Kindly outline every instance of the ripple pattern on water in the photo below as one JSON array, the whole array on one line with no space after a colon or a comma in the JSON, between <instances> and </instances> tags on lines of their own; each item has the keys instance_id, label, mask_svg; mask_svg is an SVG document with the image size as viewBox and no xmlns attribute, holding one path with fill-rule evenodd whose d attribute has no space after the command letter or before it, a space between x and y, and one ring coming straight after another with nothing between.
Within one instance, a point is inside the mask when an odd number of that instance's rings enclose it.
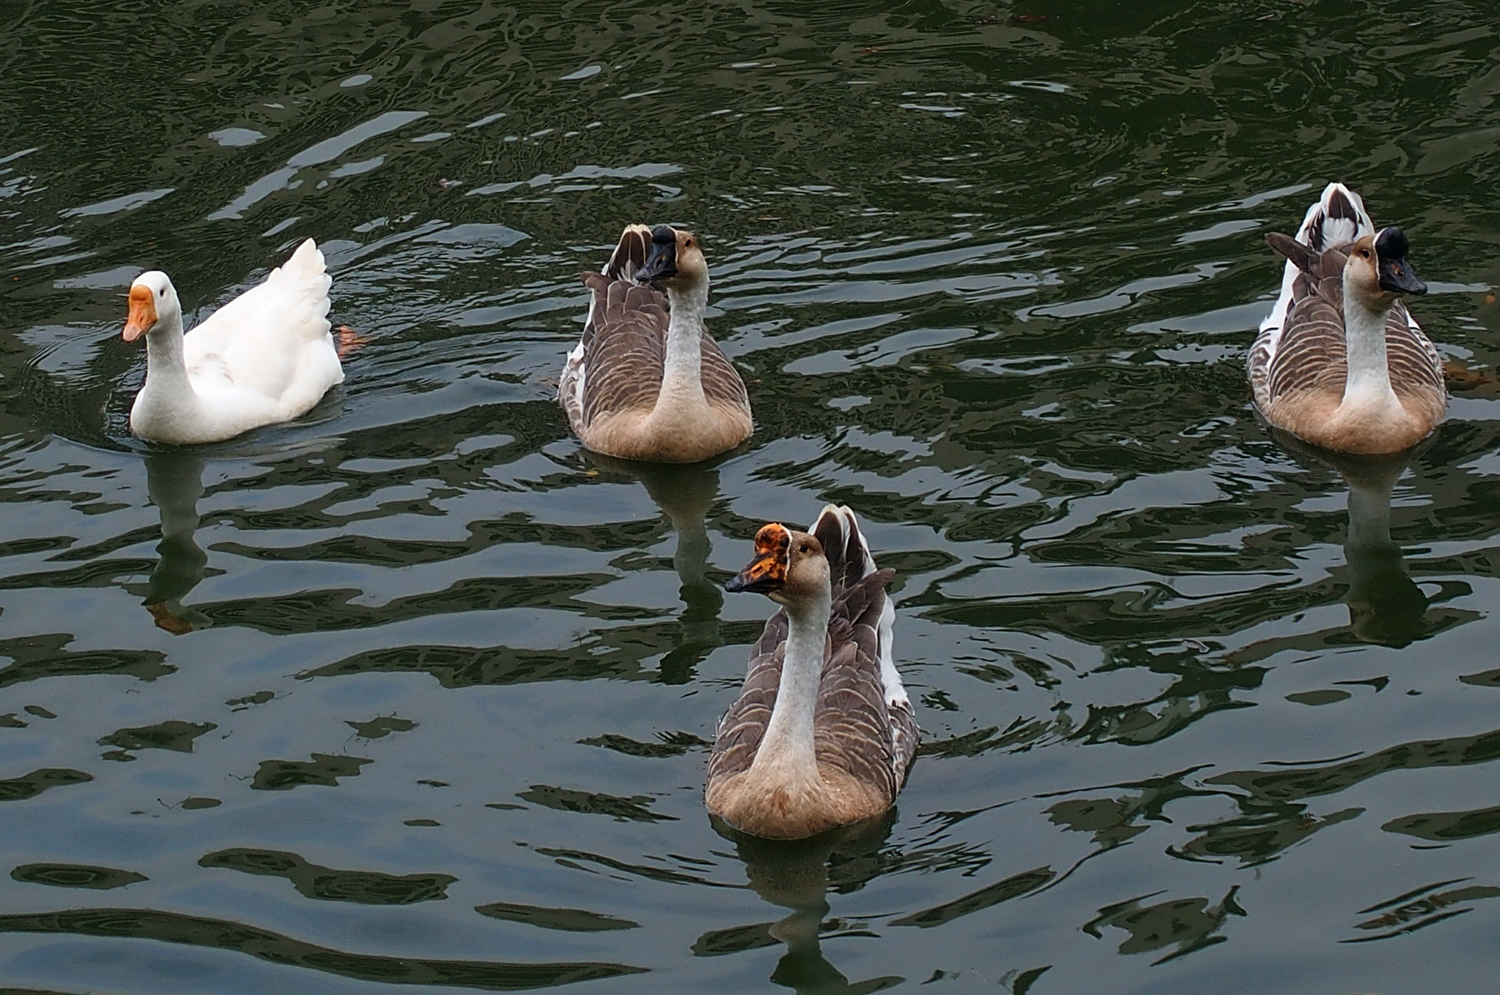
<instances>
[{"instance_id":1,"label":"ripple pattern on water","mask_svg":"<svg viewBox=\"0 0 1500 995\"><path fill-rule=\"evenodd\" d=\"M574 984L620 992L937 990L1221 990L1482 990L1494 973L1496 668L1487 636L1496 605L1500 331L1494 11L1472 0L1442 0L1401 11L1331 5L779 5L175 5L92 0L19 8L0 42L0 815L12 874L0 896L6 982L41 991L513 990ZM763 521L794 523L828 500L853 505L883 566L895 567L896 651L925 735L917 767L890 818L794 846L767 846L707 821L701 799L705 756L770 606L720 592ZM1263 234L1289 230L1331 178L1360 188L1378 222L1402 224L1433 292L1412 307L1457 373L1449 423L1409 460L1361 466L1268 435L1250 412L1242 356L1278 282ZM709 325L746 378L758 425L748 445L707 466L652 468L589 455L571 437L553 395L586 306L581 284L629 221L680 223L701 235L713 275ZM328 255L336 317L363 338L344 383L299 421L191 452L143 445L127 429L144 359L119 337L128 282L147 267L171 272L191 324L253 284L310 235Z\"/></svg>"}]
</instances>

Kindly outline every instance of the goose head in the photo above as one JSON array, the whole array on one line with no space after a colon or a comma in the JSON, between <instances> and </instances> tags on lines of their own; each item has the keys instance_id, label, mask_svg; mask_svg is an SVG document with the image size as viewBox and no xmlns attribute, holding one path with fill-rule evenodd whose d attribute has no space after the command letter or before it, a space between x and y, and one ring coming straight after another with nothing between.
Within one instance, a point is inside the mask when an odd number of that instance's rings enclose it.
<instances>
[{"instance_id":1,"label":"goose head","mask_svg":"<svg viewBox=\"0 0 1500 995\"><path fill-rule=\"evenodd\" d=\"M675 229L668 225L658 225L653 229L645 263L636 273L637 279L658 281L669 290L684 290L708 284L707 266L698 239L693 233Z\"/></svg>"},{"instance_id":2,"label":"goose head","mask_svg":"<svg viewBox=\"0 0 1500 995\"><path fill-rule=\"evenodd\" d=\"M1362 237L1350 247L1344 274L1345 292L1373 310L1388 310L1399 297L1411 294L1420 295L1427 293L1427 287L1417 276L1408 261L1409 241L1400 228L1392 226L1383 229L1375 235Z\"/></svg>"},{"instance_id":3,"label":"goose head","mask_svg":"<svg viewBox=\"0 0 1500 995\"><path fill-rule=\"evenodd\" d=\"M755 538L755 557L748 566L724 585L729 592L751 591L764 594L779 604L789 605L828 596L830 588L830 574L828 561L819 540L811 535L774 523L762 526Z\"/></svg>"},{"instance_id":4,"label":"goose head","mask_svg":"<svg viewBox=\"0 0 1500 995\"><path fill-rule=\"evenodd\" d=\"M175 323L180 327L181 310L179 301L174 287L165 273L158 271L149 271L138 277L132 284L129 294L129 309L126 323L122 331L123 341L130 342L160 327L170 327Z\"/></svg>"}]
</instances>

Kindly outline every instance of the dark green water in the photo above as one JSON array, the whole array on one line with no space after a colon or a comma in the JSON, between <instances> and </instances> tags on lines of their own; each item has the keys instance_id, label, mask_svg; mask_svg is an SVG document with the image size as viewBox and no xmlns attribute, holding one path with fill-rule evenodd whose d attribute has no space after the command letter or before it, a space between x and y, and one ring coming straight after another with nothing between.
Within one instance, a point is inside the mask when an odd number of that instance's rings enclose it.
<instances>
[{"instance_id":1,"label":"dark green water","mask_svg":"<svg viewBox=\"0 0 1500 995\"><path fill-rule=\"evenodd\" d=\"M1496 364L1500 273L1500 24L1486 2L968 3L725 5L13 2L0 7L0 870L0 987L78 993L440 992L580 985L592 993L710 992L1327 993L1488 990L1500 965L1500 674L1492 618L1500 604L1500 423L1493 384L1459 392L1438 438L1407 467L1333 467L1270 440L1249 412L1241 360L1280 276L1261 234L1292 229L1329 178L1356 185L1379 223L1401 223L1432 293L1413 307L1446 356L1478 369ZM889 828L830 847L750 847L716 835L701 807L706 749L770 603L718 592L763 520L804 523L831 499L857 508L882 564L897 568L897 654L928 742ZM702 233L714 276L712 328L749 380L759 428L749 447L710 467L651 470L593 459L569 435L551 391L586 304L578 281L629 221L675 222ZM129 280L160 266L199 317L258 279L309 235L328 252L336 315L369 339L342 386L304 420L195 452L151 450L125 424L144 356L118 339Z\"/></svg>"}]
</instances>

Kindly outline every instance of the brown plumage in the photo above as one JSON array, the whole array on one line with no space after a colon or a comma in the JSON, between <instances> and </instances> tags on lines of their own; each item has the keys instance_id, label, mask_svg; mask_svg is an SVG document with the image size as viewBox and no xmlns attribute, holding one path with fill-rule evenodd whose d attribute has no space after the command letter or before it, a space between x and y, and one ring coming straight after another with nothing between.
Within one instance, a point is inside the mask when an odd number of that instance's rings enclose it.
<instances>
[{"instance_id":1,"label":"brown plumage","mask_svg":"<svg viewBox=\"0 0 1500 995\"><path fill-rule=\"evenodd\" d=\"M581 342L570 354L562 374L559 397L573 430L588 448L616 457L663 462L694 462L712 457L743 442L753 430L749 403L743 380L702 324L708 285L707 267L694 235L667 227L628 226L602 273L583 276L592 298Z\"/></svg>"},{"instance_id":2,"label":"brown plumage","mask_svg":"<svg viewBox=\"0 0 1500 995\"><path fill-rule=\"evenodd\" d=\"M1439 356L1399 298L1402 294L1426 292L1406 263L1406 237L1396 228L1375 232L1359 198L1341 184L1331 184L1306 216L1297 241L1280 234L1267 235L1268 245L1288 259L1281 295L1249 354L1248 371L1256 405L1268 422L1313 444L1344 452L1371 454L1396 452L1414 445L1436 428L1446 405L1446 388ZM1363 341L1369 358L1350 380L1350 348Z\"/></svg>"},{"instance_id":3,"label":"brown plumage","mask_svg":"<svg viewBox=\"0 0 1500 995\"><path fill-rule=\"evenodd\" d=\"M908 698L892 660L891 637L894 611L885 590L894 572L876 568L851 510L828 505L809 535L769 524L757 536L757 559L725 587L763 592L784 606L770 618L751 653L749 670L740 695L720 721L709 766L706 801L709 811L743 832L771 838L799 838L881 814L892 806L915 756L919 735ZM787 674L787 653L810 653L796 673ZM773 721L782 694L801 699L782 702L787 715Z\"/></svg>"}]
</instances>

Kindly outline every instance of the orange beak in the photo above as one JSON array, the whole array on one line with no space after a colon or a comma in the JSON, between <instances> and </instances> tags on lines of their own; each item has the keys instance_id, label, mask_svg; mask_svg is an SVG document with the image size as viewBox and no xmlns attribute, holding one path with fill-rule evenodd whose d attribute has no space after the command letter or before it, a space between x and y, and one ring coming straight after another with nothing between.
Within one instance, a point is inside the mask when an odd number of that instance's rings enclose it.
<instances>
[{"instance_id":1,"label":"orange beak","mask_svg":"<svg viewBox=\"0 0 1500 995\"><path fill-rule=\"evenodd\" d=\"M790 532L782 525L774 523L761 527L755 539L756 554L751 563L740 573L726 582L725 587L729 592L750 591L764 593L778 588L786 579L788 563L787 556L791 540Z\"/></svg>"},{"instance_id":2,"label":"orange beak","mask_svg":"<svg viewBox=\"0 0 1500 995\"><path fill-rule=\"evenodd\" d=\"M122 331L122 339L127 342L132 342L151 329L158 321L152 291L147 286L132 286L129 295L129 309L126 323Z\"/></svg>"}]
</instances>

